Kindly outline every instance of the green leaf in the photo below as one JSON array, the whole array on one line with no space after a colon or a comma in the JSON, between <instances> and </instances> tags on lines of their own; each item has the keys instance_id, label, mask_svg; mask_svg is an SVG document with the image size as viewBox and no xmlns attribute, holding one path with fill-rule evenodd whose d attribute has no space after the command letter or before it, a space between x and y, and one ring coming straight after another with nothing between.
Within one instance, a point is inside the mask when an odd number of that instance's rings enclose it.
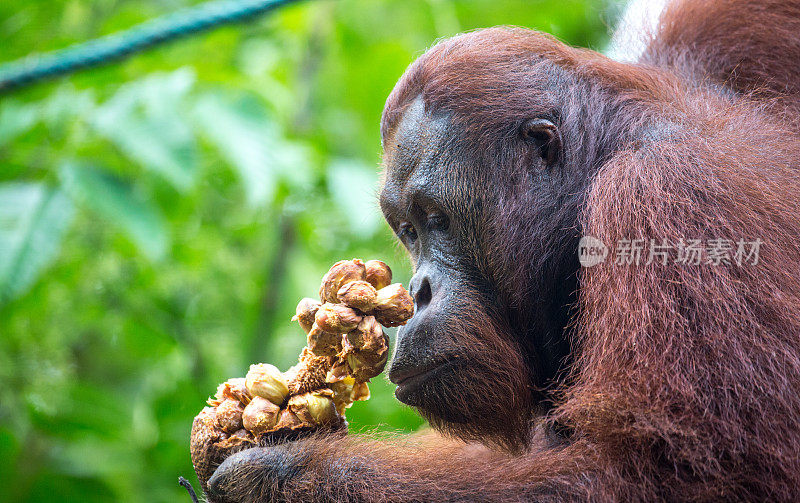
<instances>
[{"instance_id":1,"label":"green leaf","mask_svg":"<svg viewBox=\"0 0 800 503\"><path fill-rule=\"evenodd\" d=\"M95 108L95 99L93 91L77 91L70 84L60 87L52 94L39 104L37 113L42 121L47 125L49 130L69 128L76 120L80 120L85 117L90 117Z\"/></svg>"},{"instance_id":2,"label":"green leaf","mask_svg":"<svg viewBox=\"0 0 800 503\"><path fill-rule=\"evenodd\" d=\"M153 261L163 258L170 244L170 238L166 223L158 207L150 200L136 191L130 183L113 175L106 171L88 165L65 162L60 171L60 177L65 190L75 199L124 231L128 236L145 255Z\"/></svg>"},{"instance_id":3,"label":"green leaf","mask_svg":"<svg viewBox=\"0 0 800 503\"><path fill-rule=\"evenodd\" d=\"M195 109L195 114L201 128L227 161L236 169L245 190L248 203L253 206L272 201L274 197L278 180L285 179L295 188L311 183L308 157L304 149L284 138L275 124L263 108L252 100L241 100L237 102L228 102L216 95L210 94L200 99Z\"/></svg>"},{"instance_id":4,"label":"green leaf","mask_svg":"<svg viewBox=\"0 0 800 503\"><path fill-rule=\"evenodd\" d=\"M361 238L369 238L375 233L381 222L380 212L376 193L378 186L378 178L376 170L371 168L363 162L355 159L335 159L328 167L328 189L331 196L345 218L354 234Z\"/></svg>"},{"instance_id":5,"label":"green leaf","mask_svg":"<svg viewBox=\"0 0 800 503\"><path fill-rule=\"evenodd\" d=\"M184 106L185 97L193 85L194 77L189 70L179 70L167 75L158 74L124 86L110 99L98 108L91 122L98 134L113 142L122 152L146 168L162 176L180 190L187 190L193 183L198 163L197 147Z\"/></svg>"},{"instance_id":6,"label":"green leaf","mask_svg":"<svg viewBox=\"0 0 800 503\"><path fill-rule=\"evenodd\" d=\"M56 256L59 250L63 234L71 221L73 214L73 208L68 198L59 190L35 183L5 183L0 186L0 302L8 301L21 295L31 287L45 268Z\"/></svg>"},{"instance_id":7,"label":"green leaf","mask_svg":"<svg viewBox=\"0 0 800 503\"><path fill-rule=\"evenodd\" d=\"M13 139L27 131L35 125L37 119L36 108L30 105L25 105L12 101L7 101L0 109L0 146L10 143Z\"/></svg>"}]
</instances>

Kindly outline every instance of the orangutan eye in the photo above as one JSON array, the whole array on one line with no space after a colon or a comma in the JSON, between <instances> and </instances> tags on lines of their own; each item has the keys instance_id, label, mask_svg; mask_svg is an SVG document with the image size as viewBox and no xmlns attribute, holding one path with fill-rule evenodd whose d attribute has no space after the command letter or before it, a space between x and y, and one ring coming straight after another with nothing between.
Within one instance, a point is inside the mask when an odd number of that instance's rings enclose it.
<instances>
[{"instance_id":1,"label":"orangutan eye","mask_svg":"<svg viewBox=\"0 0 800 503\"><path fill-rule=\"evenodd\" d=\"M431 230L438 230L443 231L448 229L449 223L448 217L440 213L432 213L427 216L427 227Z\"/></svg>"},{"instance_id":2,"label":"orangutan eye","mask_svg":"<svg viewBox=\"0 0 800 503\"><path fill-rule=\"evenodd\" d=\"M417 237L417 233L415 227L407 222L400 225L397 233L399 238L402 240L407 241L408 244L412 244L416 241Z\"/></svg>"}]
</instances>

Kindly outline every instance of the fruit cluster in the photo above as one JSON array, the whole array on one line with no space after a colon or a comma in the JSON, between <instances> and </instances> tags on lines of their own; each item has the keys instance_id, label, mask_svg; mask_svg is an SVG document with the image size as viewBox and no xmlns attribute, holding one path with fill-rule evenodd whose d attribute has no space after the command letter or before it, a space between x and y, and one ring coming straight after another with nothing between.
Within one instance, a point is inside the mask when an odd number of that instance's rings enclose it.
<instances>
[{"instance_id":1,"label":"fruit cluster","mask_svg":"<svg viewBox=\"0 0 800 503\"><path fill-rule=\"evenodd\" d=\"M385 263L375 260L364 262L358 259L335 263L322 280L318 301L306 297L298 304L294 318L307 334L307 346L302 350L298 364L283 373L273 365L262 363L251 365L246 377L231 379L219 386L215 395L195 418L192 429L190 447L193 464L204 489L206 482L221 461L233 452L264 443L287 434L321 428L346 428L344 413L355 401L369 399L368 380L383 372L388 356L388 338L380 325L391 327L402 325L414 314L412 298L400 283L391 284L391 270Z\"/></svg>"}]
</instances>

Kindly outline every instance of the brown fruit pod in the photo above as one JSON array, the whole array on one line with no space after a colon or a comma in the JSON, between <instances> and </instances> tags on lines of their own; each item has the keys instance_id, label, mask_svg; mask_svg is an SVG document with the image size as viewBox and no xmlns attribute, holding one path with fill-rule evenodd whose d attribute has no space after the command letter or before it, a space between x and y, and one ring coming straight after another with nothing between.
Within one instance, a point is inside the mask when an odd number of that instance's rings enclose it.
<instances>
[{"instance_id":1,"label":"brown fruit pod","mask_svg":"<svg viewBox=\"0 0 800 503\"><path fill-rule=\"evenodd\" d=\"M299 438L320 428L346 432L345 409L355 401L368 399L369 391L366 381L383 371L388 357L388 338L380 325L395 326L403 324L413 315L414 307L410 294L399 284L391 284L392 272L383 261L373 260L366 263L354 259L335 263L321 283L320 294L321 302L307 298L299 302L293 320L298 322L307 334L307 343L296 365L283 374L270 364L252 364L246 378L232 379L220 385L214 397L209 399L210 407L203 409L193 422L190 444L192 461L205 492L208 488L207 481L222 461L233 453L250 447Z\"/></svg>"},{"instance_id":2,"label":"brown fruit pod","mask_svg":"<svg viewBox=\"0 0 800 503\"><path fill-rule=\"evenodd\" d=\"M393 327L405 324L414 315L414 306L412 297L404 287L399 283L395 283L379 290L376 301L376 306L371 312L381 324L387 327Z\"/></svg>"},{"instance_id":3,"label":"brown fruit pod","mask_svg":"<svg viewBox=\"0 0 800 503\"><path fill-rule=\"evenodd\" d=\"M321 302L310 298L303 298L298 304L296 308L296 313L292 320L297 321L306 333L310 331L313 325L316 313L321 305Z\"/></svg>"},{"instance_id":4,"label":"brown fruit pod","mask_svg":"<svg viewBox=\"0 0 800 503\"><path fill-rule=\"evenodd\" d=\"M366 281L370 283L377 291L391 284L392 276L392 272L387 264L379 260L370 260L365 263L365 271Z\"/></svg>"},{"instance_id":5,"label":"brown fruit pod","mask_svg":"<svg viewBox=\"0 0 800 503\"><path fill-rule=\"evenodd\" d=\"M338 333L325 332L315 324L307 336L307 348L313 353L318 356L335 356L340 352L342 343L342 335Z\"/></svg>"},{"instance_id":6,"label":"brown fruit pod","mask_svg":"<svg viewBox=\"0 0 800 503\"><path fill-rule=\"evenodd\" d=\"M324 303L318 310L315 316L315 326L325 332L342 334L354 329L363 318L352 308L339 304Z\"/></svg>"},{"instance_id":7,"label":"brown fruit pod","mask_svg":"<svg viewBox=\"0 0 800 503\"><path fill-rule=\"evenodd\" d=\"M366 269L363 261L358 259L340 261L333 265L323 279L321 285L319 293L320 299L324 302L339 303L337 293L342 286L348 282L365 280L366 274Z\"/></svg>"},{"instance_id":8,"label":"brown fruit pod","mask_svg":"<svg viewBox=\"0 0 800 503\"><path fill-rule=\"evenodd\" d=\"M242 419L244 428L251 432L257 437L272 430L276 425L280 411L280 407L263 397L255 396L243 411Z\"/></svg>"},{"instance_id":9,"label":"brown fruit pod","mask_svg":"<svg viewBox=\"0 0 800 503\"><path fill-rule=\"evenodd\" d=\"M243 426L242 417L244 410L242 405L238 400L230 399L226 399L216 407L216 413L217 421L220 428L227 433L232 433L242 428Z\"/></svg>"},{"instance_id":10,"label":"brown fruit pod","mask_svg":"<svg viewBox=\"0 0 800 503\"><path fill-rule=\"evenodd\" d=\"M340 302L354 309L364 312L370 311L374 308L377 301L377 291L368 281L352 281L342 286L336 294Z\"/></svg>"},{"instance_id":11,"label":"brown fruit pod","mask_svg":"<svg viewBox=\"0 0 800 503\"><path fill-rule=\"evenodd\" d=\"M215 409L211 407L206 407L194 418L190 440L190 454L193 466L200 482L204 492L208 491L207 482L221 462L233 453L255 446L256 442L252 434L243 429L229 435L219 428Z\"/></svg>"}]
</instances>

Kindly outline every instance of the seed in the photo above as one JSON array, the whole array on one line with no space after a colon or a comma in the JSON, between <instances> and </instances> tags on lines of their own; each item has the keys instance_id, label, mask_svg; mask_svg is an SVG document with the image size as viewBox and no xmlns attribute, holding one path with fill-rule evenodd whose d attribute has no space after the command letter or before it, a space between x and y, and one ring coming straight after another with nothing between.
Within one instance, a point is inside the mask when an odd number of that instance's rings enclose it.
<instances>
[{"instance_id":1,"label":"seed","mask_svg":"<svg viewBox=\"0 0 800 503\"><path fill-rule=\"evenodd\" d=\"M303 298L298 304L296 308L296 313L292 320L294 321L298 321L300 325L307 334L310 330L314 322L315 315L321 304L320 302L310 298Z\"/></svg>"},{"instance_id":2,"label":"seed","mask_svg":"<svg viewBox=\"0 0 800 503\"><path fill-rule=\"evenodd\" d=\"M377 294L376 305L371 314L373 314L381 324L387 327L392 327L405 324L414 314L414 307L413 300L410 295L399 282L378 290Z\"/></svg>"},{"instance_id":3,"label":"seed","mask_svg":"<svg viewBox=\"0 0 800 503\"><path fill-rule=\"evenodd\" d=\"M366 281L352 281L342 286L337 293L339 301L352 308L365 312L372 310L375 306L377 298L377 290L371 284Z\"/></svg>"},{"instance_id":4,"label":"seed","mask_svg":"<svg viewBox=\"0 0 800 503\"><path fill-rule=\"evenodd\" d=\"M342 336L340 333L336 333L326 332L321 329L315 324L307 336L307 348L313 353L318 356L335 356L341 350Z\"/></svg>"},{"instance_id":5,"label":"seed","mask_svg":"<svg viewBox=\"0 0 800 503\"><path fill-rule=\"evenodd\" d=\"M242 428L242 420L243 408L241 404L238 400L230 399L226 399L217 406L216 413L217 421L221 429L228 433L232 433Z\"/></svg>"},{"instance_id":6,"label":"seed","mask_svg":"<svg viewBox=\"0 0 800 503\"><path fill-rule=\"evenodd\" d=\"M319 293L320 299L324 302L339 303L337 293L342 286L348 282L364 280L366 272L364 263L359 259L348 260L340 261L333 265L328 272L323 278Z\"/></svg>"},{"instance_id":7,"label":"seed","mask_svg":"<svg viewBox=\"0 0 800 503\"><path fill-rule=\"evenodd\" d=\"M225 400L228 399L232 399L241 402L245 405L251 400L251 393L247 390L245 378L233 378L219 385L215 394L215 398L209 399L208 403L213 406L217 406Z\"/></svg>"},{"instance_id":8,"label":"seed","mask_svg":"<svg viewBox=\"0 0 800 503\"><path fill-rule=\"evenodd\" d=\"M329 390L322 390L314 392L308 393L291 397L289 401L288 408L304 423L311 426L331 424L338 417L332 397L333 393Z\"/></svg>"},{"instance_id":9,"label":"seed","mask_svg":"<svg viewBox=\"0 0 800 503\"><path fill-rule=\"evenodd\" d=\"M318 310L315 317L315 325L325 332L336 333L345 333L356 328L362 317L351 308L338 304L325 303Z\"/></svg>"},{"instance_id":10,"label":"seed","mask_svg":"<svg viewBox=\"0 0 800 503\"><path fill-rule=\"evenodd\" d=\"M273 429L278 421L278 415L280 411L280 407L269 400L260 396L256 396L252 400L245 408L242 417L242 422L244 427L255 435L260 435Z\"/></svg>"},{"instance_id":11,"label":"seed","mask_svg":"<svg viewBox=\"0 0 800 503\"><path fill-rule=\"evenodd\" d=\"M269 364L262 363L251 365L246 377L246 385L247 389L251 394L263 397L278 405L282 404L289 392L288 385L285 376L274 366Z\"/></svg>"},{"instance_id":12,"label":"seed","mask_svg":"<svg viewBox=\"0 0 800 503\"><path fill-rule=\"evenodd\" d=\"M369 399L369 389L367 383L363 382L356 382L354 378L348 376L340 381L330 384L330 388L333 392L333 400L337 410L340 415L344 415L345 409L350 407L354 401Z\"/></svg>"},{"instance_id":13,"label":"seed","mask_svg":"<svg viewBox=\"0 0 800 503\"><path fill-rule=\"evenodd\" d=\"M389 285L392 279L392 272L388 265L379 260L370 260L365 263L365 273L366 279L377 291Z\"/></svg>"},{"instance_id":14,"label":"seed","mask_svg":"<svg viewBox=\"0 0 800 503\"><path fill-rule=\"evenodd\" d=\"M347 333L343 341L343 348L346 354L356 351L386 351L388 348L388 338L385 334L374 316L365 316L355 329Z\"/></svg>"},{"instance_id":15,"label":"seed","mask_svg":"<svg viewBox=\"0 0 800 503\"><path fill-rule=\"evenodd\" d=\"M294 413L287 409L280 412L277 424L275 426L276 431L284 429L288 429L293 430L304 426L303 423Z\"/></svg>"},{"instance_id":16,"label":"seed","mask_svg":"<svg viewBox=\"0 0 800 503\"><path fill-rule=\"evenodd\" d=\"M356 380L365 382L381 373L385 367L388 357L388 351L377 353L368 351L349 353L346 357L346 361L350 370L350 373Z\"/></svg>"}]
</instances>

